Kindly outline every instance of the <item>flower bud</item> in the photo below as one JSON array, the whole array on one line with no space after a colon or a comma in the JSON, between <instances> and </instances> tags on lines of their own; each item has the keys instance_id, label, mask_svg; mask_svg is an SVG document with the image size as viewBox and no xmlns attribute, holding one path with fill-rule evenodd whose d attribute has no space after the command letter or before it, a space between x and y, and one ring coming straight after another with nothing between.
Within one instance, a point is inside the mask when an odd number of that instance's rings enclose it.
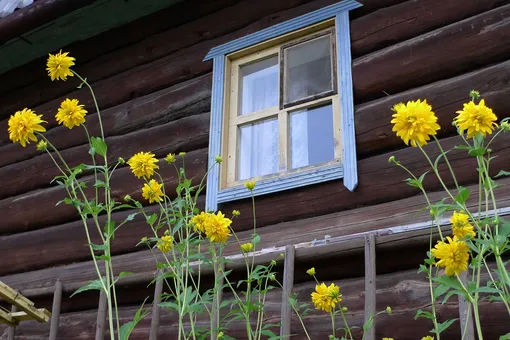
<instances>
[{"instance_id":1,"label":"flower bud","mask_svg":"<svg viewBox=\"0 0 510 340\"><path fill-rule=\"evenodd\" d=\"M387 306L386 311L387 314L390 315L392 314L392 310L390 306Z\"/></svg>"},{"instance_id":2,"label":"flower bud","mask_svg":"<svg viewBox=\"0 0 510 340\"><path fill-rule=\"evenodd\" d=\"M348 308L347 307L343 307L341 308L342 312L347 312L348 310Z\"/></svg>"},{"instance_id":3,"label":"flower bud","mask_svg":"<svg viewBox=\"0 0 510 340\"><path fill-rule=\"evenodd\" d=\"M125 164L125 160L121 157L118 158L118 163L121 164Z\"/></svg>"},{"instance_id":4,"label":"flower bud","mask_svg":"<svg viewBox=\"0 0 510 340\"><path fill-rule=\"evenodd\" d=\"M47 149L47 142L43 140L41 140L36 146L37 150L40 151L46 151Z\"/></svg>"},{"instance_id":5,"label":"flower bud","mask_svg":"<svg viewBox=\"0 0 510 340\"><path fill-rule=\"evenodd\" d=\"M179 155L180 157L184 157L186 154L186 152L180 152Z\"/></svg>"},{"instance_id":6,"label":"flower bud","mask_svg":"<svg viewBox=\"0 0 510 340\"><path fill-rule=\"evenodd\" d=\"M170 164L175 162L175 154L171 153L170 153L165 157L165 161Z\"/></svg>"},{"instance_id":7,"label":"flower bud","mask_svg":"<svg viewBox=\"0 0 510 340\"><path fill-rule=\"evenodd\" d=\"M306 272L308 275L313 276L317 273L316 272L314 267L311 268L306 271Z\"/></svg>"},{"instance_id":8,"label":"flower bud","mask_svg":"<svg viewBox=\"0 0 510 340\"><path fill-rule=\"evenodd\" d=\"M245 186L248 190L253 191L256 185L256 181L248 181L244 183Z\"/></svg>"},{"instance_id":9,"label":"flower bud","mask_svg":"<svg viewBox=\"0 0 510 340\"><path fill-rule=\"evenodd\" d=\"M221 164L223 161L222 157L218 155L218 156L215 157L215 161L219 164Z\"/></svg>"},{"instance_id":10,"label":"flower bud","mask_svg":"<svg viewBox=\"0 0 510 340\"><path fill-rule=\"evenodd\" d=\"M388 163L395 163L395 155L394 157L393 155L388 158Z\"/></svg>"},{"instance_id":11,"label":"flower bud","mask_svg":"<svg viewBox=\"0 0 510 340\"><path fill-rule=\"evenodd\" d=\"M239 210L233 210L232 213L232 217L237 217L241 215L239 214L241 214Z\"/></svg>"},{"instance_id":12,"label":"flower bud","mask_svg":"<svg viewBox=\"0 0 510 340\"><path fill-rule=\"evenodd\" d=\"M129 195L125 195L124 200L124 201L128 201L132 200L131 196Z\"/></svg>"}]
</instances>

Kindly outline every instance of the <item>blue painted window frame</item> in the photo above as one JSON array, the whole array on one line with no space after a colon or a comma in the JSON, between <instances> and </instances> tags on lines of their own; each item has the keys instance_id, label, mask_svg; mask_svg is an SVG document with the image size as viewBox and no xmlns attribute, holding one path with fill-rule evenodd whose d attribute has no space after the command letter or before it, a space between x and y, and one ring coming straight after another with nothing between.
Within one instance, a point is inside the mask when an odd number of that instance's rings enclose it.
<instances>
[{"instance_id":1,"label":"blue painted window frame","mask_svg":"<svg viewBox=\"0 0 510 340\"><path fill-rule=\"evenodd\" d=\"M337 75L341 117L342 155L342 163L315 168L282 175L258 181L253 193L255 195L262 195L304 186L342 178L347 189L353 191L356 187L358 182L357 173L354 116L351 51L349 21L349 11L362 6L359 2L352 0L345 0L257 32L211 49L203 61L213 60L213 82L212 86L209 150L209 172L207 180L206 211L216 211L218 204L235 200L251 197L251 193L242 185L220 190L220 167L216 164L216 156L221 154L223 118L223 106L225 90L225 79L226 55L294 31L334 18L336 31Z\"/></svg>"}]
</instances>

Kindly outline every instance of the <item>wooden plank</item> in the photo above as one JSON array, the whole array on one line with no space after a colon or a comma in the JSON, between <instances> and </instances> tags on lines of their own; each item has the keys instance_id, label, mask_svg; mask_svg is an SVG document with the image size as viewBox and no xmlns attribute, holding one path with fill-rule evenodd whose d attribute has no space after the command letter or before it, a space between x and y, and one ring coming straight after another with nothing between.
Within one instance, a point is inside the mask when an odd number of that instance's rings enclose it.
<instances>
[{"instance_id":1,"label":"wooden plank","mask_svg":"<svg viewBox=\"0 0 510 340\"><path fill-rule=\"evenodd\" d=\"M131 100L118 106L107 109L101 112L105 134L110 137L123 135L144 128L151 128L189 116L209 111L210 103L211 79L210 75L205 75L162 90L152 94ZM75 129L71 131L62 125L48 131L45 135L57 149L62 150L87 143L87 139L84 133L77 133ZM35 148L29 147L23 148L18 144L9 143L7 134L0 134L0 139L9 144L0 148L1 157L0 162L1 166L21 161L40 154ZM91 136L100 136L100 128L97 115L90 112L87 116L85 124ZM7 119L0 123L0 131L7 131ZM53 113L46 119L54 125Z\"/></svg>"},{"instance_id":2,"label":"wooden plank","mask_svg":"<svg viewBox=\"0 0 510 340\"><path fill-rule=\"evenodd\" d=\"M291 324L293 316L293 312L289 300L292 296L292 291L294 284L295 256L295 247L292 245L287 245L285 248L285 257L283 279L283 287L281 307L281 320L280 335L283 339L287 339L291 338Z\"/></svg>"},{"instance_id":3,"label":"wooden plank","mask_svg":"<svg viewBox=\"0 0 510 340\"><path fill-rule=\"evenodd\" d=\"M18 228L25 229L34 229L54 224L77 220L77 211L73 206L62 204L55 206L58 201L68 196L62 187L53 187L46 189L40 190L0 201L0 210L8 211L8 215L0 225L0 230L14 231ZM115 190L115 197L117 201L122 201L125 195L129 194L135 199L140 200L143 204L147 204L146 200L141 197L142 182L132 175L128 167L117 170L110 183ZM188 178L195 177L194 183L198 183L206 173L207 150L201 149L187 153L185 159ZM164 181L166 190L170 197L174 197L177 184L176 169L162 160L159 163L159 169ZM90 198L93 193L93 176L88 176L83 179L90 186L84 191ZM1 244L0 249L5 249L9 245ZM46 214L42 212L52 210L53 214ZM30 205L35 209L27 209Z\"/></svg>"},{"instance_id":4,"label":"wooden plank","mask_svg":"<svg viewBox=\"0 0 510 340\"><path fill-rule=\"evenodd\" d=\"M107 327L106 325L107 313L107 299L106 295L104 291L101 291L99 300L97 313L96 322L95 340L103 340L104 338L104 334Z\"/></svg>"},{"instance_id":5,"label":"wooden plank","mask_svg":"<svg viewBox=\"0 0 510 340\"><path fill-rule=\"evenodd\" d=\"M187 152L208 147L208 139L209 113L202 113L150 128L138 130L121 136L106 137L106 142L108 146L109 162L117 162L119 157L124 157L126 161L134 154L141 151L151 151L159 158L163 158L169 153ZM54 177L61 174L51 158L46 152L24 161L0 168L0 176L3 180L4 185L0 195L0 199L22 194L32 190L49 186ZM61 151L62 156L71 168L82 163L93 164L89 152L90 146L86 144ZM97 162L102 162L102 159L97 158ZM18 175L23 172L23 176ZM0 232L4 232L1 227Z\"/></svg>"},{"instance_id":6,"label":"wooden plank","mask_svg":"<svg viewBox=\"0 0 510 340\"><path fill-rule=\"evenodd\" d=\"M473 318L473 312L470 305L467 300L459 295L458 298L459 312L460 326L461 334L461 338L467 340L475 340L475 334ZM469 276L468 271L463 271L460 275L461 280L465 283L468 282Z\"/></svg>"},{"instance_id":7,"label":"wooden plank","mask_svg":"<svg viewBox=\"0 0 510 340\"><path fill-rule=\"evenodd\" d=\"M211 336L211 340L218 340L218 328L222 325L220 324L221 318L221 313L220 306L223 300L223 288L225 279L224 278L225 266L225 262L222 262L219 267L215 270L214 275L215 279L218 280L217 285L221 288L213 299L212 313L211 316L213 327L211 330L212 335Z\"/></svg>"},{"instance_id":8,"label":"wooden plank","mask_svg":"<svg viewBox=\"0 0 510 340\"><path fill-rule=\"evenodd\" d=\"M7 339L9 340L13 340L15 339L15 335L16 327L9 327L8 332ZM13 313L17 312L17 307L14 305L12 305L11 308L11 313Z\"/></svg>"},{"instance_id":9,"label":"wooden plank","mask_svg":"<svg viewBox=\"0 0 510 340\"><path fill-rule=\"evenodd\" d=\"M419 308L428 310L430 302L428 280L413 269L411 270L378 276L377 299L382 303L383 308L390 303L394 312L392 316L383 315L377 319L377 339L390 335L400 339L412 339L427 335L430 328L430 321L422 318L413 321L415 311ZM327 283L333 282L339 285L344 298L343 304L349 308L349 320L351 326L359 326L363 324L364 310L363 288L364 278L359 278L344 280L339 280L332 277ZM95 311L89 310L63 314L63 318L69 321L61 325L62 339L71 338L78 333L84 338L89 339L94 337L94 330L93 326L96 316ZM489 339L496 339L500 335L510 331L510 326L507 321L507 316L503 305L484 301L481 305L482 324L490 325L485 336ZM305 324L311 333L312 339L326 339L331 331L331 321L327 313L312 310L304 319ZM169 309L161 309L161 322L166 326L161 328L160 338L171 339L176 338L178 323L174 312ZM281 305L281 292L278 288L269 292L266 302L267 310L266 321L277 320L279 316ZM28 323L20 326L20 340L29 340L40 339L48 335L47 330L34 323ZM315 286L315 282L309 281L295 285L295 291L302 302L310 302L309 297ZM444 320L457 317L458 307L453 300L443 305L437 304L438 311ZM150 327L150 316L139 324L130 339L139 340L146 340ZM245 326L243 322L232 322L229 327L231 331L226 334L239 339L246 339ZM121 323L130 321L138 306L120 307L120 315ZM460 330L459 323L455 322L443 335L447 339L457 339ZM302 329L295 317L292 323L292 333L299 339L305 338ZM200 317L197 324L207 327L207 317ZM360 330L356 330L355 339L361 339ZM328 273L317 273L323 276ZM229 294L224 298L230 298Z\"/></svg>"},{"instance_id":10,"label":"wooden plank","mask_svg":"<svg viewBox=\"0 0 510 340\"><path fill-rule=\"evenodd\" d=\"M52 312L50 325L50 329L49 340L57 340L58 331L59 325L60 314L62 295L62 285L61 281L57 279L54 292L52 308Z\"/></svg>"},{"instance_id":11,"label":"wooden plank","mask_svg":"<svg viewBox=\"0 0 510 340\"><path fill-rule=\"evenodd\" d=\"M33 302L29 300L7 285L0 281L0 298L10 304L17 306L20 311L18 314L10 314L14 319L18 321L23 320L27 317L32 320L35 320L39 322L47 322L51 314L44 309L36 309Z\"/></svg>"},{"instance_id":12,"label":"wooden plank","mask_svg":"<svg viewBox=\"0 0 510 340\"><path fill-rule=\"evenodd\" d=\"M383 8L371 14L352 21L351 25L352 51L353 57L358 57L414 37L489 10L508 3L506 0L471 0L463 1L461 7L456 1L427 0L425 4L424 0L411 0Z\"/></svg>"},{"instance_id":13,"label":"wooden plank","mask_svg":"<svg viewBox=\"0 0 510 340\"><path fill-rule=\"evenodd\" d=\"M510 13L510 5L506 5L464 20L435 30L414 38L354 60L353 67L354 94L358 103L382 97L442 79L454 76L470 70L501 61L506 60L510 50L510 45L495 43L510 38L510 28L506 23Z\"/></svg>"},{"instance_id":14,"label":"wooden plank","mask_svg":"<svg viewBox=\"0 0 510 340\"><path fill-rule=\"evenodd\" d=\"M375 245L376 241L374 234L370 233L364 237L365 246L364 244L365 260L365 275L364 314L364 322L367 323L371 318L375 316L376 312L376 249ZM376 328L375 330L375 325L366 331L364 338L368 340L375 340Z\"/></svg>"},{"instance_id":15,"label":"wooden plank","mask_svg":"<svg viewBox=\"0 0 510 340\"><path fill-rule=\"evenodd\" d=\"M11 314L12 313L8 313L1 309L0 310L0 324L5 324L9 326L10 328L14 328L18 325L16 319L13 318Z\"/></svg>"},{"instance_id":16,"label":"wooden plank","mask_svg":"<svg viewBox=\"0 0 510 340\"><path fill-rule=\"evenodd\" d=\"M163 292L163 285L164 279L157 279L156 282L154 292L153 309L152 307L151 322L149 340L157 340L159 335L160 315L161 307L158 305L161 301L161 296Z\"/></svg>"}]
</instances>

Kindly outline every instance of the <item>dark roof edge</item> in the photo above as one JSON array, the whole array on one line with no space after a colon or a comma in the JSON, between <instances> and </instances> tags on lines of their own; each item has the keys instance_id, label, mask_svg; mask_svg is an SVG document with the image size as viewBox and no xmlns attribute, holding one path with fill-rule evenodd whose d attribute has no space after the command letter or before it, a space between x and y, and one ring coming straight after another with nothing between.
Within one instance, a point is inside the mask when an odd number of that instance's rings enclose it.
<instances>
[{"instance_id":1,"label":"dark roof edge","mask_svg":"<svg viewBox=\"0 0 510 340\"><path fill-rule=\"evenodd\" d=\"M17 10L13 13L4 18L0 19L0 45L8 41L45 24L51 21L80 8L91 4L98 0L39 0L26 7Z\"/></svg>"}]
</instances>

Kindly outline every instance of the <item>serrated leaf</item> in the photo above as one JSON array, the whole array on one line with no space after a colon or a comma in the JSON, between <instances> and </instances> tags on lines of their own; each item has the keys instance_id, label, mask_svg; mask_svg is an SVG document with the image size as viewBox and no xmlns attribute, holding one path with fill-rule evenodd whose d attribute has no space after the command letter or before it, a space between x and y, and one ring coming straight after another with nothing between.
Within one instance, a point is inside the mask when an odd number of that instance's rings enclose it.
<instances>
[{"instance_id":1,"label":"serrated leaf","mask_svg":"<svg viewBox=\"0 0 510 340\"><path fill-rule=\"evenodd\" d=\"M504 171L505 170L500 170L498 174L495 177L508 176L510 175L510 172Z\"/></svg>"}]
</instances>

